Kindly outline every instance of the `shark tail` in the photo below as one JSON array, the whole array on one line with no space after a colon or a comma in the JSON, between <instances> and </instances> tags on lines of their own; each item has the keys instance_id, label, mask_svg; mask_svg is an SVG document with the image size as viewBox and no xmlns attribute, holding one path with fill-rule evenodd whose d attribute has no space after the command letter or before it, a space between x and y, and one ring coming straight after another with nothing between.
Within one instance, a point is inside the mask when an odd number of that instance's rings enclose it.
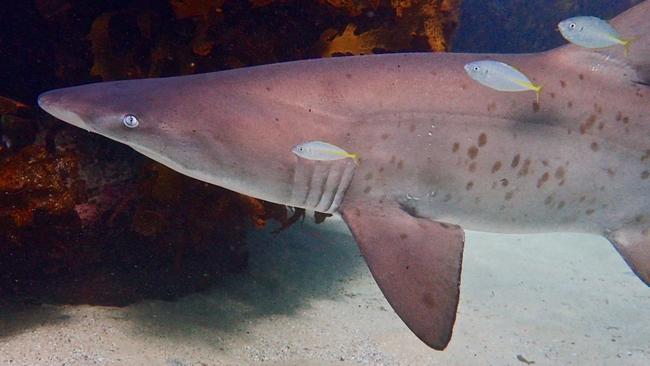
<instances>
[{"instance_id":1,"label":"shark tail","mask_svg":"<svg viewBox=\"0 0 650 366\"><path fill-rule=\"evenodd\" d=\"M611 23L620 34L633 34L637 36L622 40L623 42L623 52L627 62L636 70L638 80L633 80L646 84L650 83L650 20L650 1L646 0L632 8L612 19ZM617 51L611 51L620 53L620 49Z\"/></svg>"}]
</instances>

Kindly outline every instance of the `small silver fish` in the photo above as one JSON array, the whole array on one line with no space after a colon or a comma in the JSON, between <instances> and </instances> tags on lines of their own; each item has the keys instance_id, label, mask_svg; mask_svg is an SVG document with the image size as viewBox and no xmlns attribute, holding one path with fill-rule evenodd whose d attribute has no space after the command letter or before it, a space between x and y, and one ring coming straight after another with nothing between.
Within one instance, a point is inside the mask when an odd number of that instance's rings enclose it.
<instances>
[{"instance_id":1,"label":"small silver fish","mask_svg":"<svg viewBox=\"0 0 650 366\"><path fill-rule=\"evenodd\" d=\"M516 92L533 90L536 94L536 99L538 103L542 86L535 84L525 75L512 66L499 61L487 60L482 60L466 64L464 68L468 75L474 80L485 86L499 91Z\"/></svg>"},{"instance_id":2,"label":"small silver fish","mask_svg":"<svg viewBox=\"0 0 650 366\"><path fill-rule=\"evenodd\" d=\"M579 16L566 19L558 23L558 28L563 37L568 41L574 44L587 48L593 49L604 48L616 45L623 45L626 57L629 51L629 46L636 38L623 38L606 20L591 16Z\"/></svg>"},{"instance_id":3,"label":"small silver fish","mask_svg":"<svg viewBox=\"0 0 650 366\"><path fill-rule=\"evenodd\" d=\"M322 141L310 141L296 145L292 148L292 152L298 156L305 159L312 160L327 161L338 160L347 158L351 158L356 162L358 162L358 154L350 153L339 147Z\"/></svg>"}]
</instances>

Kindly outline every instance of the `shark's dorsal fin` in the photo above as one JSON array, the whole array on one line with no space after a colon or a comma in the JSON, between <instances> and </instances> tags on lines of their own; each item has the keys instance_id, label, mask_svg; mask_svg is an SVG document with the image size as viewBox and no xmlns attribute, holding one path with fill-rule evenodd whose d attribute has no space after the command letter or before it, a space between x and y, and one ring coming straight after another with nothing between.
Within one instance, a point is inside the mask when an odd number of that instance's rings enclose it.
<instances>
[{"instance_id":1,"label":"shark's dorsal fin","mask_svg":"<svg viewBox=\"0 0 650 366\"><path fill-rule=\"evenodd\" d=\"M614 27L623 37L634 39L625 47L617 45L601 49L594 49L584 48L573 44L569 44L550 51L547 55L566 66L581 69L580 72L593 72L603 77L608 78L608 82L615 81L626 83L631 82L646 85L650 84L650 20L650 1L645 1L640 4L619 15L610 21Z\"/></svg>"},{"instance_id":2,"label":"shark's dorsal fin","mask_svg":"<svg viewBox=\"0 0 650 366\"><path fill-rule=\"evenodd\" d=\"M359 204L353 203L344 205L341 212L357 242L375 280L390 304L403 321L421 340L434 349L441 350L445 348L450 339L458 305L464 234L463 230L456 226L414 217L405 212L396 204Z\"/></svg>"},{"instance_id":3,"label":"shark's dorsal fin","mask_svg":"<svg viewBox=\"0 0 650 366\"><path fill-rule=\"evenodd\" d=\"M644 1L622 13L613 19L610 22L615 29L625 38L635 39L629 45L629 53L625 55L625 47L613 47L600 51L604 54L627 60L630 66L635 69L640 82L646 83L650 82L650 1Z\"/></svg>"}]
</instances>

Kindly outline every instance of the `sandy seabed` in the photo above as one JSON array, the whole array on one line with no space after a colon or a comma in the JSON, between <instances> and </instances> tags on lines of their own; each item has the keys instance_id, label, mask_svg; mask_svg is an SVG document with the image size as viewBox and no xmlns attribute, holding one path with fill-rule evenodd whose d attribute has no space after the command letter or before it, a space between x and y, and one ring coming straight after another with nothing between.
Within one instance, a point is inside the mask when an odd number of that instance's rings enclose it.
<instances>
[{"instance_id":1,"label":"sandy seabed","mask_svg":"<svg viewBox=\"0 0 650 366\"><path fill-rule=\"evenodd\" d=\"M460 304L453 339L445 352L436 352L426 347L403 325L378 290L348 230L339 219L332 219L321 225L299 224L275 236L268 231L250 233L251 260L248 273L231 276L208 292L188 296L173 302L147 301L123 308L80 306L44 306L6 311L0 314L0 365L155 365L172 366L219 365L512 365L650 365L650 289L635 277L607 241L596 236L567 234L539 235L503 235L468 233L465 252Z\"/></svg>"}]
</instances>

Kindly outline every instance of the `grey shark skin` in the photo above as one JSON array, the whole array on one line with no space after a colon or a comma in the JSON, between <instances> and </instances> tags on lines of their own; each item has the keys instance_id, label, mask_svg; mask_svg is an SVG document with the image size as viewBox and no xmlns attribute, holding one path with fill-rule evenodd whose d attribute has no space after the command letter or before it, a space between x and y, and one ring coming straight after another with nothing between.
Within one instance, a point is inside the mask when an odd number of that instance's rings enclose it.
<instances>
[{"instance_id":1,"label":"grey shark skin","mask_svg":"<svg viewBox=\"0 0 650 366\"><path fill-rule=\"evenodd\" d=\"M340 212L353 233L374 276L393 308L417 336L433 348L443 349L449 342L457 308L464 235L462 228L500 233L583 232L607 236L642 281L650 283L650 86L650 2L645 1L611 21L622 35L638 37L625 57L621 46L595 52L569 45L543 53L515 55L447 54L398 54L300 61L183 77L99 83L51 91L39 96L40 107L62 120L120 142L188 176L272 202L327 212ZM536 104L534 93L504 93L488 89L469 79L462 68L465 63L484 58L499 60L515 66L543 87L540 104ZM359 165L348 159L322 163L300 159L290 152L293 145L312 140L328 141L360 156ZM126 128L121 121L125 114L135 115L141 124L135 129Z\"/></svg>"}]
</instances>

